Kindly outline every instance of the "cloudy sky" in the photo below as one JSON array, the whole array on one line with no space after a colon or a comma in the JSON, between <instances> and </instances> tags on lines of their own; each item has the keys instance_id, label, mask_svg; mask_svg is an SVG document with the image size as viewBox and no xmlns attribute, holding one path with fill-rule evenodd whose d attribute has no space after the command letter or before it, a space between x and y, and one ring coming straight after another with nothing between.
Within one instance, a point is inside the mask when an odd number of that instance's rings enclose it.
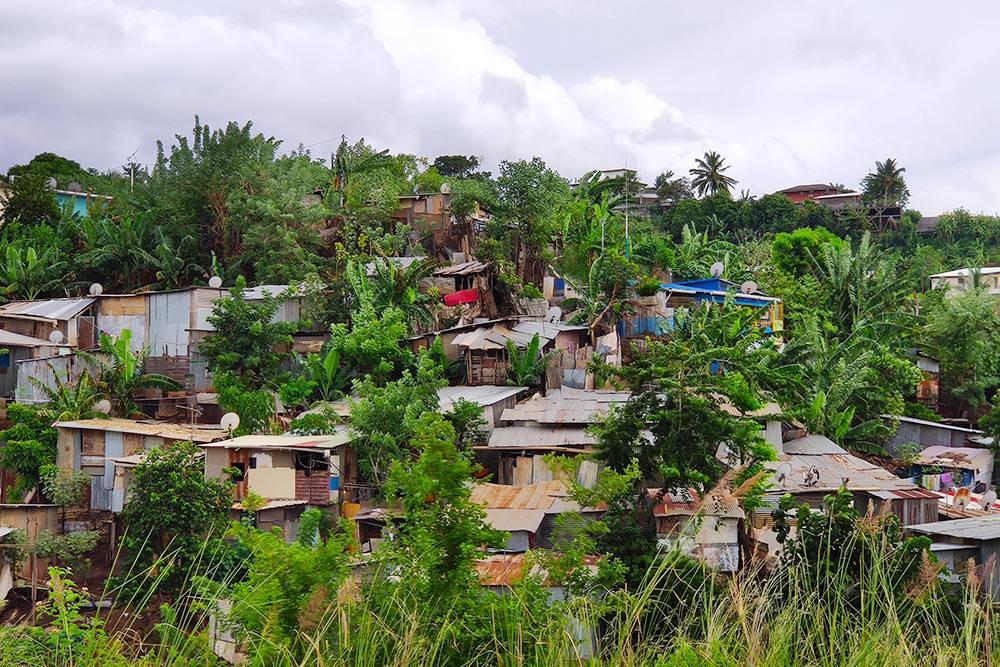
<instances>
[{"instance_id":1,"label":"cloudy sky","mask_svg":"<svg viewBox=\"0 0 1000 667\"><path fill-rule=\"evenodd\" d=\"M539 0L488 0L405 2L401 0L163 1L6 0L0 24L0 171L43 151L53 151L102 169L120 166L135 149L140 163L154 160L154 140L189 131L195 112L211 125L250 118L261 132L284 139L286 148L313 144L313 154L325 155L342 133L394 151L430 156L446 153L478 154L490 167L503 159L540 156L566 176L629 164L648 180L664 169L686 172L696 155L713 148L725 155L740 186L758 195L801 182L841 182L854 187L876 160L894 156L906 167L914 206L928 215L963 206L975 211L1000 212L1000 135L993 127L1000 106L998 21L1000 8L991 2L784 2L708 3Z\"/></svg>"}]
</instances>

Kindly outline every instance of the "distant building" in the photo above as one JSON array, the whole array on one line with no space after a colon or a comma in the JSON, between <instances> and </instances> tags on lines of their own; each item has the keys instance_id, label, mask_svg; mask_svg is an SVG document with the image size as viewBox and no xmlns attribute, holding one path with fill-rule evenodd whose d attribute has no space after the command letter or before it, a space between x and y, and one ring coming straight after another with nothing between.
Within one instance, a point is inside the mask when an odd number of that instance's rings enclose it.
<instances>
[{"instance_id":1,"label":"distant building","mask_svg":"<svg viewBox=\"0 0 1000 667\"><path fill-rule=\"evenodd\" d=\"M107 208L113 200L111 196L98 195L73 188L78 184L70 184L70 189L53 191L58 206L63 209L69 206L73 214L80 218L84 218L89 216L91 210L95 207Z\"/></svg>"},{"instance_id":2,"label":"distant building","mask_svg":"<svg viewBox=\"0 0 1000 667\"><path fill-rule=\"evenodd\" d=\"M993 295L1000 295L1000 267L994 267L970 268L963 268L935 274L929 276L932 288L943 288L959 292L969 291L976 284L987 293Z\"/></svg>"},{"instance_id":3,"label":"distant building","mask_svg":"<svg viewBox=\"0 0 1000 667\"><path fill-rule=\"evenodd\" d=\"M842 189L828 183L814 183L812 184L803 184L777 191L775 194L782 194L795 203L802 203L808 200L814 200L819 197L844 194Z\"/></svg>"}]
</instances>

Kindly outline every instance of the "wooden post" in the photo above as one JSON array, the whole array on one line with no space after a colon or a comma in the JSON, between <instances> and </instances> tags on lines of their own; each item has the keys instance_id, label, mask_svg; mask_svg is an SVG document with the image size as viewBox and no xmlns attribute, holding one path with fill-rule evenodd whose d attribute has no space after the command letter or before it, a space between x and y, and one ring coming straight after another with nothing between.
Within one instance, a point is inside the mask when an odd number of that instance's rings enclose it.
<instances>
[{"instance_id":1,"label":"wooden post","mask_svg":"<svg viewBox=\"0 0 1000 667\"><path fill-rule=\"evenodd\" d=\"M113 564L115 559L116 545L116 521L114 515L110 521L109 550L109 563Z\"/></svg>"}]
</instances>

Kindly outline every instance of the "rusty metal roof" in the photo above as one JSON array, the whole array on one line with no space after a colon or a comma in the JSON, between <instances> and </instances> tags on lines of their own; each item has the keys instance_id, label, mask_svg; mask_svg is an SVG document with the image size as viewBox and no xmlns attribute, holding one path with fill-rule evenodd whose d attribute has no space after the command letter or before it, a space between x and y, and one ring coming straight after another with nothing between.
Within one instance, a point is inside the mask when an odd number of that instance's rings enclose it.
<instances>
[{"instance_id":1,"label":"rusty metal roof","mask_svg":"<svg viewBox=\"0 0 1000 667\"><path fill-rule=\"evenodd\" d=\"M517 422L535 422L541 424L588 424L597 416L605 414L611 406L626 402L630 396L630 392L581 390L563 386L561 389L551 390L546 397L536 396L514 407L504 410L501 420L506 423Z\"/></svg>"},{"instance_id":2,"label":"rusty metal roof","mask_svg":"<svg viewBox=\"0 0 1000 667\"><path fill-rule=\"evenodd\" d=\"M536 533L547 513L541 510L495 508L486 508L486 523L496 530L508 532L524 532Z\"/></svg>"},{"instance_id":3,"label":"rusty metal roof","mask_svg":"<svg viewBox=\"0 0 1000 667\"><path fill-rule=\"evenodd\" d=\"M548 574L539 564L527 558L525 552L516 554L494 554L475 563L475 567L482 586L508 587L521 580L527 575L541 576L545 586L552 586L553 582L549 579ZM596 573L599 557L594 555L586 555L583 559L583 566Z\"/></svg>"},{"instance_id":4,"label":"rusty metal roof","mask_svg":"<svg viewBox=\"0 0 1000 667\"><path fill-rule=\"evenodd\" d=\"M487 483L478 484L473 487L470 500L489 509L519 509L546 510L551 508L558 498L566 498L566 488L564 483L558 479L524 486L515 486Z\"/></svg>"},{"instance_id":5,"label":"rusty metal roof","mask_svg":"<svg viewBox=\"0 0 1000 667\"><path fill-rule=\"evenodd\" d=\"M54 427L61 428L126 433L162 437L174 440L189 440L196 443L209 443L227 438L227 432L219 428L213 429L198 426L194 427L180 424L172 424L145 420L141 421L116 418L106 418L55 422Z\"/></svg>"}]
</instances>

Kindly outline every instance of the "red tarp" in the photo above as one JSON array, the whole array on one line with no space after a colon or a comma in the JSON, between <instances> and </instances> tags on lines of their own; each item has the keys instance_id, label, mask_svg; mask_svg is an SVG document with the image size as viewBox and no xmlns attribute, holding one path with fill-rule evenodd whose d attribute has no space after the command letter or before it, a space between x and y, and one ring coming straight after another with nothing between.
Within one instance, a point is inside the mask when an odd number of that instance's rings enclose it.
<instances>
[{"instance_id":1,"label":"red tarp","mask_svg":"<svg viewBox=\"0 0 1000 667\"><path fill-rule=\"evenodd\" d=\"M478 289L468 289L445 295L443 300L445 305L450 307L468 303L472 303L478 300L479 296Z\"/></svg>"}]
</instances>

